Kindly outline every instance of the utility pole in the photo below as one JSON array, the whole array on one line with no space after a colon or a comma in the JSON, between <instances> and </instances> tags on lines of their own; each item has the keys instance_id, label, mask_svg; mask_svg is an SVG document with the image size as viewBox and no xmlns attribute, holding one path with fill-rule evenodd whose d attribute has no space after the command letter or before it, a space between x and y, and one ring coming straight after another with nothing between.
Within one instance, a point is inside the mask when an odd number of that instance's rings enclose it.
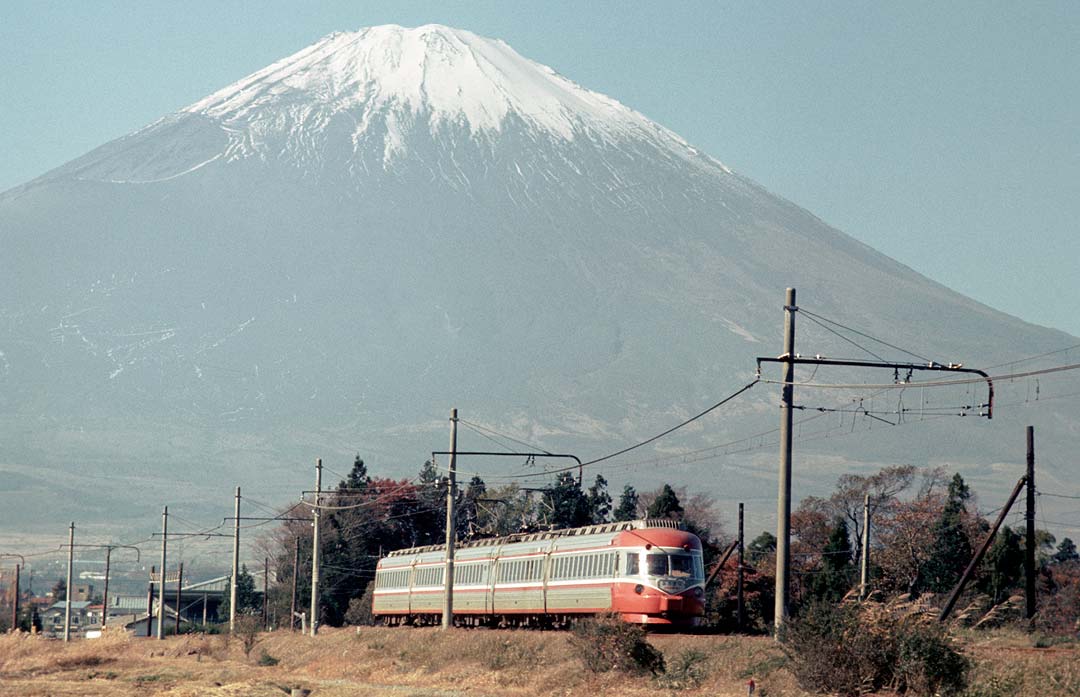
<instances>
[{"instance_id":1,"label":"utility pole","mask_svg":"<svg viewBox=\"0 0 1080 697\"><path fill-rule=\"evenodd\" d=\"M163 509L162 522L162 536L160 566L160 589L158 611L158 621L156 633L156 637L159 641L164 639L164 633L166 586L167 537L168 539L167 529L168 511L166 505Z\"/></svg>"},{"instance_id":2,"label":"utility pole","mask_svg":"<svg viewBox=\"0 0 1080 697\"><path fill-rule=\"evenodd\" d=\"M319 606L320 559L319 537L321 493L322 459L318 458L316 462L316 470L315 503L313 514L312 584L311 595L310 619L311 637L316 636L318 628Z\"/></svg>"},{"instance_id":3,"label":"utility pole","mask_svg":"<svg viewBox=\"0 0 1080 697\"><path fill-rule=\"evenodd\" d=\"M262 609L262 617L263 631L268 631L268 561L268 557L264 557L264 583Z\"/></svg>"},{"instance_id":4,"label":"utility pole","mask_svg":"<svg viewBox=\"0 0 1080 697\"><path fill-rule=\"evenodd\" d=\"M457 429L458 417L456 408L452 408L450 417L451 425L449 456L447 499L446 536L446 552L444 582L444 599L441 629L445 630L453 627L453 585L454 563L454 546L456 535L456 513L455 509L456 489L456 461Z\"/></svg>"},{"instance_id":5,"label":"utility pole","mask_svg":"<svg viewBox=\"0 0 1080 697\"><path fill-rule=\"evenodd\" d=\"M182 604L182 590L184 571L183 561L179 565L179 570L176 594L176 610L177 614L176 621L175 634L178 635L181 633L181 626L182 618L181 614Z\"/></svg>"},{"instance_id":6,"label":"utility pole","mask_svg":"<svg viewBox=\"0 0 1080 697\"><path fill-rule=\"evenodd\" d=\"M65 604L64 627L63 640L66 642L70 641L70 626L72 602L73 566L74 534L75 525L72 521L69 528L69 549L66 581Z\"/></svg>"},{"instance_id":7,"label":"utility pole","mask_svg":"<svg viewBox=\"0 0 1080 697\"><path fill-rule=\"evenodd\" d=\"M291 599L290 606L290 631L295 631L295 626L297 591L299 556L299 546L300 538L296 537L294 541L294 559L292 579Z\"/></svg>"},{"instance_id":8,"label":"utility pole","mask_svg":"<svg viewBox=\"0 0 1080 697\"><path fill-rule=\"evenodd\" d=\"M738 511L738 550L737 587L737 629L741 632L745 625L744 582L744 504L740 501Z\"/></svg>"},{"instance_id":9,"label":"utility pole","mask_svg":"<svg viewBox=\"0 0 1080 697\"><path fill-rule=\"evenodd\" d=\"M865 600L868 594L870 539L870 517L869 494L864 495L862 552L861 567L860 587L859 600Z\"/></svg>"},{"instance_id":10,"label":"utility pole","mask_svg":"<svg viewBox=\"0 0 1080 697\"><path fill-rule=\"evenodd\" d=\"M109 607L108 600L111 560L111 546L106 546L106 553L105 576L104 582L102 618L101 624L103 631L106 627Z\"/></svg>"},{"instance_id":11,"label":"utility pole","mask_svg":"<svg viewBox=\"0 0 1080 697\"><path fill-rule=\"evenodd\" d=\"M233 549L230 585L229 628L230 635L235 633L237 594L237 586L239 570L240 521L240 510L241 490L238 485L235 491Z\"/></svg>"},{"instance_id":12,"label":"utility pole","mask_svg":"<svg viewBox=\"0 0 1080 697\"><path fill-rule=\"evenodd\" d=\"M19 564L16 564L15 570L14 591L14 595L12 611L12 631L18 631L18 616L20 600L20 576L21 568Z\"/></svg>"},{"instance_id":13,"label":"utility pole","mask_svg":"<svg viewBox=\"0 0 1080 697\"><path fill-rule=\"evenodd\" d=\"M147 638L151 637L151 629L153 613L154 583L155 567L151 566L150 574L150 578L148 586L147 605Z\"/></svg>"},{"instance_id":14,"label":"utility pole","mask_svg":"<svg viewBox=\"0 0 1080 697\"><path fill-rule=\"evenodd\" d=\"M791 469L792 445L794 359L796 296L795 288L787 288L784 308L785 316L783 359L781 412L779 482L777 513L777 541L774 620L775 629L778 633L787 618L789 585L790 555Z\"/></svg>"},{"instance_id":15,"label":"utility pole","mask_svg":"<svg viewBox=\"0 0 1080 697\"><path fill-rule=\"evenodd\" d=\"M1027 472L1026 495L1026 516L1025 581L1026 609L1025 618L1030 620L1034 617L1036 610L1035 543L1035 482L1034 427L1029 425L1026 429L1027 451L1026 456Z\"/></svg>"}]
</instances>

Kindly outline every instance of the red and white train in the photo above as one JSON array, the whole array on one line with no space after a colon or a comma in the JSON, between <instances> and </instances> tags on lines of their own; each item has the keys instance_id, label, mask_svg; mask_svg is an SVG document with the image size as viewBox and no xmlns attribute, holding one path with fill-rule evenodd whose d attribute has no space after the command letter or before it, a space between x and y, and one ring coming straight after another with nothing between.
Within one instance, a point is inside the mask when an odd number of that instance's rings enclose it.
<instances>
[{"instance_id":1,"label":"red and white train","mask_svg":"<svg viewBox=\"0 0 1080 697\"><path fill-rule=\"evenodd\" d=\"M704 570L700 539L669 520L637 520L468 542L457 546L454 559L453 612L456 625L559 626L579 617L603 613L618 613L626 622L691 628L704 613ZM376 573L373 606L374 614L388 624L435 624L441 620L444 598L445 548L441 545L398 550L379 561Z\"/></svg>"}]
</instances>

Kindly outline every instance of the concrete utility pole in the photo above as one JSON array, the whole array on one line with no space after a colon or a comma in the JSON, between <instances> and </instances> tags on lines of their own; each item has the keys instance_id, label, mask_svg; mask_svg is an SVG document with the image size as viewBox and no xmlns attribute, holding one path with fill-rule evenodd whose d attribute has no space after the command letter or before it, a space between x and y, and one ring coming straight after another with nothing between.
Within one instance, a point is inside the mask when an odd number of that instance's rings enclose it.
<instances>
[{"instance_id":1,"label":"concrete utility pole","mask_svg":"<svg viewBox=\"0 0 1080 697\"><path fill-rule=\"evenodd\" d=\"M744 583L744 504L740 501L738 511L738 539L737 598L737 629L741 632L745 624Z\"/></svg>"},{"instance_id":2,"label":"concrete utility pole","mask_svg":"<svg viewBox=\"0 0 1080 697\"><path fill-rule=\"evenodd\" d=\"M74 536L75 525L72 521L69 528L69 549L66 581L64 627L63 640L66 642L70 641L70 625L72 604L73 564Z\"/></svg>"},{"instance_id":3,"label":"concrete utility pole","mask_svg":"<svg viewBox=\"0 0 1080 697\"><path fill-rule=\"evenodd\" d=\"M237 594L237 586L239 570L240 521L240 510L241 490L238 485L235 492L234 515L234 532L232 560L230 583L229 630L230 634L235 633Z\"/></svg>"},{"instance_id":4,"label":"concrete utility pole","mask_svg":"<svg viewBox=\"0 0 1080 697\"><path fill-rule=\"evenodd\" d=\"M268 557L264 557L264 584L262 610L262 619L263 631L268 631Z\"/></svg>"},{"instance_id":5,"label":"concrete utility pole","mask_svg":"<svg viewBox=\"0 0 1080 697\"><path fill-rule=\"evenodd\" d=\"M441 629L446 630L453 626L453 585L454 563L454 546L456 535L456 513L455 509L456 489L456 461L457 427L458 420L457 409L453 408L450 415L451 429L449 455L447 499L446 534L446 552L444 582L444 599Z\"/></svg>"},{"instance_id":6,"label":"concrete utility pole","mask_svg":"<svg viewBox=\"0 0 1080 697\"><path fill-rule=\"evenodd\" d=\"M162 526L162 540L160 564L160 587L158 613L158 621L156 633L156 639L163 640L165 635L164 630L166 598L167 548L167 523L168 515L167 506L163 507Z\"/></svg>"},{"instance_id":7,"label":"concrete utility pole","mask_svg":"<svg viewBox=\"0 0 1080 697\"><path fill-rule=\"evenodd\" d=\"M1036 491L1034 478L1035 466L1034 443L1034 427L1029 425L1026 429L1027 451L1026 456L1027 472L1026 495L1026 516L1025 580L1026 610L1025 617L1030 620L1034 617L1036 610L1035 541L1035 495Z\"/></svg>"},{"instance_id":8,"label":"concrete utility pole","mask_svg":"<svg viewBox=\"0 0 1080 697\"><path fill-rule=\"evenodd\" d=\"M300 538L296 537L294 541L294 559L292 579L291 599L290 606L290 631L295 631L295 626L297 591L299 556L299 546Z\"/></svg>"},{"instance_id":9,"label":"concrete utility pole","mask_svg":"<svg viewBox=\"0 0 1080 697\"><path fill-rule=\"evenodd\" d=\"M311 637L316 636L318 631L319 603L320 561L319 533L320 523L322 460L318 457L316 465L315 505L313 511L312 585L311 596L310 619Z\"/></svg>"},{"instance_id":10,"label":"concrete utility pole","mask_svg":"<svg viewBox=\"0 0 1080 697\"><path fill-rule=\"evenodd\" d=\"M791 480L794 362L796 292L795 288L786 288L785 308L784 346L781 358L787 360L783 363L780 444L779 485L777 512L777 535L774 624L778 633L787 618L788 606L790 555L789 544L790 538Z\"/></svg>"},{"instance_id":11,"label":"concrete utility pole","mask_svg":"<svg viewBox=\"0 0 1080 697\"><path fill-rule=\"evenodd\" d=\"M859 599L864 601L867 596L868 590L869 558L870 541L870 517L869 494L864 495L863 522L864 524L863 528L862 551L860 585Z\"/></svg>"},{"instance_id":12,"label":"concrete utility pole","mask_svg":"<svg viewBox=\"0 0 1080 697\"><path fill-rule=\"evenodd\" d=\"M176 607L177 615L176 619L175 634L178 635L181 633L181 626L182 618L181 614L182 606L182 589L184 573L184 566L182 561L179 565L179 569L176 594Z\"/></svg>"},{"instance_id":13,"label":"concrete utility pole","mask_svg":"<svg viewBox=\"0 0 1080 697\"><path fill-rule=\"evenodd\" d=\"M103 604L101 626L104 631L107 623L108 611L108 600L111 560L111 546L106 546L106 555L105 574L103 594Z\"/></svg>"},{"instance_id":14,"label":"concrete utility pole","mask_svg":"<svg viewBox=\"0 0 1080 697\"><path fill-rule=\"evenodd\" d=\"M15 569L14 591L14 595L12 611L12 630L14 631L18 629L18 616L20 600L20 578L21 566L17 563Z\"/></svg>"}]
</instances>

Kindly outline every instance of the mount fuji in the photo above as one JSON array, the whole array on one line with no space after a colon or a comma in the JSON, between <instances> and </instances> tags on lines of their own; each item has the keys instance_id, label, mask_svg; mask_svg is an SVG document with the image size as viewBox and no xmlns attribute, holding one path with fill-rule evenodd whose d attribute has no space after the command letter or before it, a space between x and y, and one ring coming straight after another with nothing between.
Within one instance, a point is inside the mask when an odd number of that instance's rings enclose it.
<instances>
[{"instance_id":1,"label":"mount fuji","mask_svg":"<svg viewBox=\"0 0 1080 697\"><path fill-rule=\"evenodd\" d=\"M938 361L983 367L1060 349L1078 340L993 310L921 276L748 180L638 112L519 55L506 43L431 24L414 29L386 26L334 34L141 129L0 196L0 530L21 530L75 519L112 529L147 524L160 504L213 517L230 505L233 485L275 503L309 486L315 456L343 470L358 451L378 474L412 475L432 451L445 449L450 406L473 424L557 451L599 456L665 429L753 379L755 356L780 353L784 287L796 287L805 308ZM1069 481L1065 464L1080 423L1045 398L1072 378L1038 384L1044 400L1034 403L1030 378L1000 386L1001 407L992 421L977 418L980 386L843 393L797 389L800 407L837 408L798 434L796 492L823 493L843 471L870 471L888 463L944 464L966 473L981 494L1007 490L1022 471L1024 422L1039 428L1045 487ZM762 519L772 515L776 452L767 433L777 422L777 387L762 386L676 435L600 469L616 487L630 480L642 490L665 480L711 491L722 501L759 501ZM800 318L798 344L804 354L866 357L853 343ZM820 370L815 381L891 382L893 375ZM507 463L478 460L460 465L497 483ZM885 359L912 360L910 356L847 333ZM472 431L462 434L464 447L495 448ZM950 409L968 419L937 419Z\"/></svg>"}]
</instances>

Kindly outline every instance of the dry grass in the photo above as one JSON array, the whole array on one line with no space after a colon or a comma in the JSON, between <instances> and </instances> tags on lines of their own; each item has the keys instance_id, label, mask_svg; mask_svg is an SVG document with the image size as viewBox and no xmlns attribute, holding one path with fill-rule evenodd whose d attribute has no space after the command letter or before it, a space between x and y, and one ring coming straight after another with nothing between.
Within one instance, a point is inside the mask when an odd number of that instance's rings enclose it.
<instances>
[{"instance_id":1,"label":"dry grass","mask_svg":"<svg viewBox=\"0 0 1080 697\"><path fill-rule=\"evenodd\" d=\"M783 656L771 639L763 637L653 635L648 639L664 654L670 673L660 677L588 673L570 647L567 633L514 631L362 628L359 632L352 629L324 629L316 639L283 632L261 634L256 648L247 659L238 638L190 635L161 642L122 635L67 643L24 635L0 635L0 683L9 695L115 697L142 695L241 697L282 696L292 686L313 689L312 697L365 694L428 697L543 695L577 695L627 697L673 694L745 696L747 679L753 677L758 686L757 697L805 697L783 665ZM1029 635L1005 632L964 634L960 639L975 663L975 686L968 697L1045 697L1080 694L1080 651L1076 644L1035 650ZM257 665L263 651L281 662L273 666Z\"/></svg>"}]
</instances>

